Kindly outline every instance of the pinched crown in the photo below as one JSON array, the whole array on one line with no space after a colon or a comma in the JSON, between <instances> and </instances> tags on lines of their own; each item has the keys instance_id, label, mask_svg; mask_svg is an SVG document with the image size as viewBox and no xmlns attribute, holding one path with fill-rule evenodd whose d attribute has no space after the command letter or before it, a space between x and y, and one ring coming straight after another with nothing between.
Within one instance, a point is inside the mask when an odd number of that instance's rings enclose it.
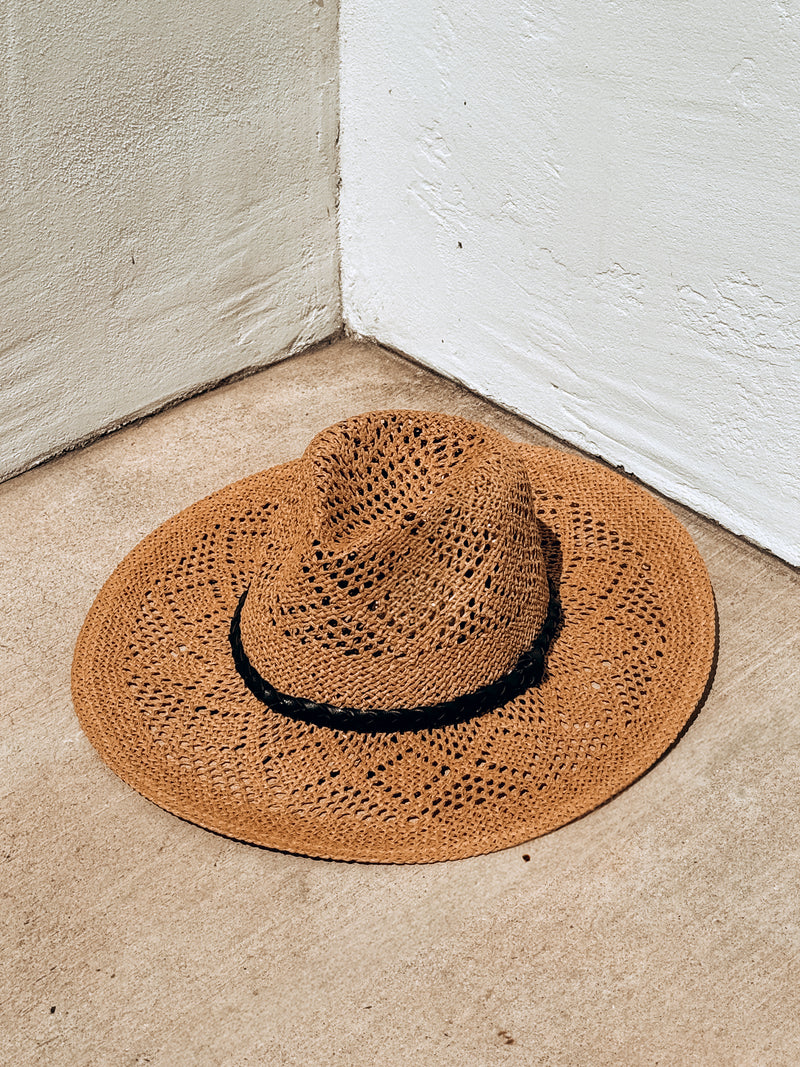
<instances>
[{"instance_id":1,"label":"pinched crown","mask_svg":"<svg viewBox=\"0 0 800 1067\"><path fill-rule=\"evenodd\" d=\"M547 613L549 593L528 475L515 446L500 434L464 419L430 413L401 411L363 415L340 423L315 436L297 466L296 494L278 516L289 547L266 558L246 597L240 620L242 646L253 668L279 692L344 707L371 709L426 706L460 697L502 677L537 637Z\"/></svg>"}]
</instances>

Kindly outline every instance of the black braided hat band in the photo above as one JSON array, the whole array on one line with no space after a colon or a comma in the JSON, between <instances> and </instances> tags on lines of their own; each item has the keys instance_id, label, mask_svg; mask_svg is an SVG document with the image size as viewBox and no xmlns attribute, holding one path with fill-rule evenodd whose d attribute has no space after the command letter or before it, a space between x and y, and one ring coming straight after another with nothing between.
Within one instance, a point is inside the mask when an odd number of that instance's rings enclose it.
<instances>
[{"instance_id":1,"label":"black braided hat band","mask_svg":"<svg viewBox=\"0 0 800 1067\"><path fill-rule=\"evenodd\" d=\"M561 619L560 603L555 590L551 584L548 611L540 632L532 644L519 658L511 670L500 678L468 694L433 705L412 708L378 709L361 709L342 707L280 693L255 670L242 646L240 627L241 612L249 590L242 594L232 619L229 637L236 669L253 695L273 710L295 720L322 726L365 733L406 731L437 728L469 719L506 704L527 690L539 685L544 675L546 654Z\"/></svg>"}]
</instances>

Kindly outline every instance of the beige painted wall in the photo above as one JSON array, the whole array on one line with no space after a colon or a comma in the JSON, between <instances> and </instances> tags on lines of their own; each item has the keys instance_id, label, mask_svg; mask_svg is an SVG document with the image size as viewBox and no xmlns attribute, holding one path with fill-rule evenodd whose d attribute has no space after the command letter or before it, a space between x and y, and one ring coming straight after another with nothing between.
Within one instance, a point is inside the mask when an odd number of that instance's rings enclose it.
<instances>
[{"instance_id":1,"label":"beige painted wall","mask_svg":"<svg viewBox=\"0 0 800 1067\"><path fill-rule=\"evenodd\" d=\"M266 363L332 333L341 323L336 242L336 174L337 46L336 5L328 0L196 0L191 5L154 1L7 0L2 10L0 201L0 476L7 475L104 428L243 368Z\"/></svg>"}]
</instances>

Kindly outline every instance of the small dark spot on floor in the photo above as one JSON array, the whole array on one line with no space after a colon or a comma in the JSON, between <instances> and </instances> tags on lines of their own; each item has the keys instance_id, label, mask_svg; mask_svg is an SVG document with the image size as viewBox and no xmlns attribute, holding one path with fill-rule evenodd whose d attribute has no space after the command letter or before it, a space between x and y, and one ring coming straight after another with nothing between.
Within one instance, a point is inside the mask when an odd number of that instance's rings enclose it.
<instances>
[{"instance_id":1,"label":"small dark spot on floor","mask_svg":"<svg viewBox=\"0 0 800 1067\"><path fill-rule=\"evenodd\" d=\"M51 1006L50 1009L50 1013L51 1015L55 1013L56 1009L56 1006Z\"/></svg>"},{"instance_id":2,"label":"small dark spot on floor","mask_svg":"<svg viewBox=\"0 0 800 1067\"><path fill-rule=\"evenodd\" d=\"M503 1038L506 1045L511 1045L515 1044L515 1040L507 1031L503 1030L498 1030L497 1032L498 1036Z\"/></svg>"},{"instance_id":3,"label":"small dark spot on floor","mask_svg":"<svg viewBox=\"0 0 800 1067\"><path fill-rule=\"evenodd\" d=\"M524 862L529 862L530 860L530 855L528 854L524 854L523 853L522 858Z\"/></svg>"}]
</instances>

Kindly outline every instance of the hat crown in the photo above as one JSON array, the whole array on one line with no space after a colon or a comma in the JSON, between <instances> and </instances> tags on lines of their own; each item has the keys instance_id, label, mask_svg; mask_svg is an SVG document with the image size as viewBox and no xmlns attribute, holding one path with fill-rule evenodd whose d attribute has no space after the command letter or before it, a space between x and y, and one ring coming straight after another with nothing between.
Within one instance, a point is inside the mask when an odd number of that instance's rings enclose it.
<instances>
[{"instance_id":1,"label":"hat crown","mask_svg":"<svg viewBox=\"0 0 800 1067\"><path fill-rule=\"evenodd\" d=\"M287 548L266 558L249 591L241 616L241 643L253 667L279 692L337 706L377 710L426 706L463 696L503 676L535 639L546 616L549 594L530 483L517 447L496 432L467 420L422 412L384 412L349 419L318 434L296 465L296 496L277 515Z\"/></svg>"}]
</instances>

